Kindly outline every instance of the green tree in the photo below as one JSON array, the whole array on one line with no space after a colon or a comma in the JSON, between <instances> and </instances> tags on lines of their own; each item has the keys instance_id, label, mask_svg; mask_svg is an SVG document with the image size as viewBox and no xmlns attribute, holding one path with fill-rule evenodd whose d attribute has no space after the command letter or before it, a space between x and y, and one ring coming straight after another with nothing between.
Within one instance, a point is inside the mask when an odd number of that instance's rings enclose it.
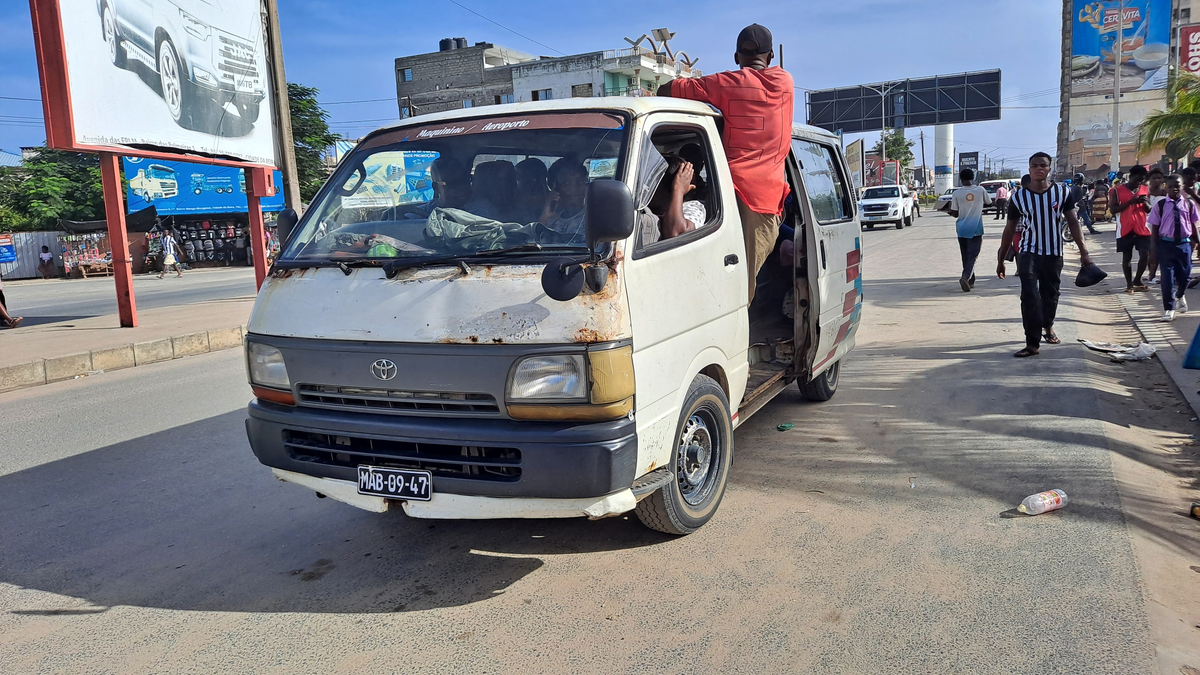
<instances>
[{"instance_id":1,"label":"green tree","mask_svg":"<svg viewBox=\"0 0 1200 675\"><path fill-rule=\"evenodd\" d=\"M891 160L899 160L902 166L911 166L915 158L912 149L916 142L906 138L903 129L891 129L885 131L882 137L886 139L886 159ZM880 152L881 143L877 141L871 151L877 154Z\"/></svg>"},{"instance_id":2,"label":"green tree","mask_svg":"<svg viewBox=\"0 0 1200 675\"><path fill-rule=\"evenodd\" d=\"M327 177L323 157L327 148L335 143L340 138L330 130L327 122L329 115L317 102L318 89L288 82L288 91L292 130L301 198L306 202L312 199Z\"/></svg>"},{"instance_id":3,"label":"green tree","mask_svg":"<svg viewBox=\"0 0 1200 675\"><path fill-rule=\"evenodd\" d=\"M1185 156L1200 146L1200 78L1190 74L1183 73L1171 79L1168 88L1169 106L1166 110L1150 114L1139 126L1138 153L1147 153L1156 148L1165 148L1167 154L1173 157Z\"/></svg>"},{"instance_id":4,"label":"green tree","mask_svg":"<svg viewBox=\"0 0 1200 675\"><path fill-rule=\"evenodd\" d=\"M91 154L67 152L42 148L20 167L6 167L0 170L0 228L16 230L55 229L58 219L79 220L96 220L104 218L104 205L98 156Z\"/></svg>"}]
</instances>

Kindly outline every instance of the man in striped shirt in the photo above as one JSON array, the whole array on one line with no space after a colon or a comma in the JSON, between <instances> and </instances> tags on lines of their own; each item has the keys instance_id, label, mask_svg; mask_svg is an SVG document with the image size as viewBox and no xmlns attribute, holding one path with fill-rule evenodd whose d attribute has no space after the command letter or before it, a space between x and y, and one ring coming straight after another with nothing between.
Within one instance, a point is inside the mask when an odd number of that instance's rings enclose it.
<instances>
[{"instance_id":1,"label":"man in striped shirt","mask_svg":"<svg viewBox=\"0 0 1200 675\"><path fill-rule=\"evenodd\" d=\"M1029 161L1030 182L1028 188L1017 191L1010 197L1006 225L998 253L997 275L1003 280L1006 275L1005 262L1017 225L1024 221L1025 227L1021 238L1017 260L1017 269L1021 284L1021 310L1026 342L1026 347L1015 353L1016 358L1038 355L1042 339L1051 344L1058 344L1060 340L1053 329L1057 309L1063 261L1063 238L1059 225L1060 217L1065 217L1084 265L1090 264L1091 260L1084 245L1079 223L1075 213L1076 205L1067 186L1050 181L1051 157L1042 151L1033 155Z\"/></svg>"}]
</instances>

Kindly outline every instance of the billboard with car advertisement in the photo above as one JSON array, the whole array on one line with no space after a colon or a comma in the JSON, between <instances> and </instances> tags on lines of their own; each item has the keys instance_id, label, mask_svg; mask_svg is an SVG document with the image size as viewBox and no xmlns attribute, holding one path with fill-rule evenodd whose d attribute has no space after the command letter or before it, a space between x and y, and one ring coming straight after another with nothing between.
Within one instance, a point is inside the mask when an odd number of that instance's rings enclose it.
<instances>
[{"instance_id":1,"label":"billboard with car advertisement","mask_svg":"<svg viewBox=\"0 0 1200 675\"><path fill-rule=\"evenodd\" d=\"M133 213L153 205L159 215L213 214L220 213L244 213L248 211L245 170L240 168L132 157L124 157L123 162L125 175L128 212ZM277 169L274 173L275 196L260 198L262 211L280 211L284 209L284 201L281 174Z\"/></svg>"},{"instance_id":2,"label":"billboard with car advertisement","mask_svg":"<svg viewBox=\"0 0 1200 675\"><path fill-rule=\"evenodd\" d=\"M193 153L261 165L276 166L270 73L264 42L264 8L258 0L35 0L31 3L43 90L48 143L51 147L130 154L132 150Z\"/></svg>"}]
</instances>

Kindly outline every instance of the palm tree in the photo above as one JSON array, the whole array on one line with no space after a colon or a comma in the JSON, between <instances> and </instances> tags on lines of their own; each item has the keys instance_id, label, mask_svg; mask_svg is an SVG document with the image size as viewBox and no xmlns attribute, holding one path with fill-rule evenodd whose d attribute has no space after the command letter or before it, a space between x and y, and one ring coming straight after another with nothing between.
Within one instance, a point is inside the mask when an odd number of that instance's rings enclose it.
<instances>
[{"instance_id":1,"label":"palm tree","mask_svg":"<svg viewBox=\"0 0 1200 675\"><path fill-rule=\"evenodd\" d=\"M1181 73L1171 79L1168 89L1167 100L1171 102L1168 110L1152 113L1138 127L1139 134L1138 153L1150 152L1154 148L1163 147L1171 157L1186 155L1200 146L1200 78L1187 73Z\"/></svg>"}]
</instances>

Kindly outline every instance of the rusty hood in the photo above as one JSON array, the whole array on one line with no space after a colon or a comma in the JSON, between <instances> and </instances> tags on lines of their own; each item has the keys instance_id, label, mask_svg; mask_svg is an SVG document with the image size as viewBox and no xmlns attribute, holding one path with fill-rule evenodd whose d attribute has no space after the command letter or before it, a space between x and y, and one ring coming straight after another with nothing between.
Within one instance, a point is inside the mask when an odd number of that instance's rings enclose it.
<instances>
[{"instance_id":1,"label":"rusty hood","mask_svg":"<svg viewBox=\"0 0 1200 675\"><path fill-rule=\"evenodd\" d=\"M258 295L247 329L252 333L286 337L417 343L545 343L602 342L632 337L620 265L614 265L607 284L599 293L585 292L570 302L558 302L546 296L541 287L542 265L472 265L466 274L462 269L444 267L402 270L391 280L378 268L357 268L347 275L336 267L280 271L267 278Z\"/></svg>"}]
</instances>

